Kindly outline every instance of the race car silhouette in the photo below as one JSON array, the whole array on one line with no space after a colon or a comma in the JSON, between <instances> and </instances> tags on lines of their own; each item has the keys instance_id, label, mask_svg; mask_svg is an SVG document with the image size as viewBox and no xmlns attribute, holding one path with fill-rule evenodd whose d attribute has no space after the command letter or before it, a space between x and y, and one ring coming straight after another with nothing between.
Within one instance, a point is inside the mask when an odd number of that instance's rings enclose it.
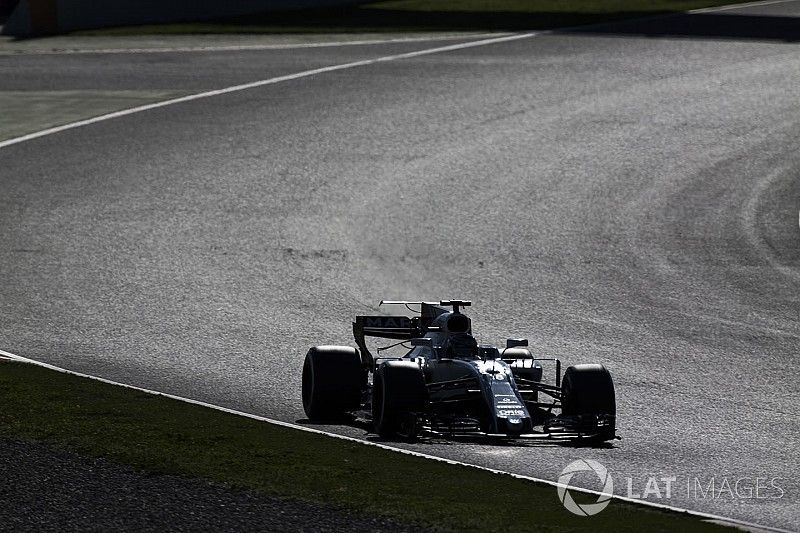
<instances>
[{"instance_id":1,"label":"race car silhouette","mask_svg":"<svg viewBox=\"0 0 800 533\"><path fill-rule=\"evenodd\" d=\"M470 301L449 300L437 302L382 301L380 305L420 305L418 316L357 316L352 326L357 348L342 346L315 346L306 353L302 373L302 396L305 413L311 421L326 422L341 420L348 414L371 418L375 432L385 438L415 438L422 435L459 436L478 435L482 436L605 441L615 439L616 407L614 385L608 369L599 364L582 364L568 367L562 377L559 359L535 357L528 348L527 339L508 339L502 350L492 345L479 345L473 336L471 320L460 309L471 305ZM393 339L410 350L400 357L375 357L367 348L366 337ZM544 383L542 362L555 365L555 384Z\"/></svg>"}]
</instances>

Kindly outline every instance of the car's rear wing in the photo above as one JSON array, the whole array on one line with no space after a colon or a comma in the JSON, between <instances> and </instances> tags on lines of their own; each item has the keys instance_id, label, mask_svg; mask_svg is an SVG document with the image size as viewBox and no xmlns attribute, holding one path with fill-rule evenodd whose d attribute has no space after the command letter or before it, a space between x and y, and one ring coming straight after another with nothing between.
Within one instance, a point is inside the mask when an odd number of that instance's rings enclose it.
<instances>
[{"instance_id":1,"label":"car's rear wing","mask_svg":"<svg viewBox=\"0 0 800 533\"><path fill-rule=\"evenodd\" d=\"M415 337L420 332L419 321L419 317L410 318L405 316L357 316L354 323L354 328L358 325L364 336L377 337L392 339L410 339Z\"/></svg>"},{"instance_id":2,"label":"car's rear wing","mask_svg":"<svg viewBox=\"0 0 800 533\"><path fill-rule=\"evenodd\" d=\"M437 302L405 301L381 301L381 305L404 305L410 309L409 305L420 305L420 316L412 317L398 315L388 316L384 315L364 316L356 316L353 325L353 332L356 343L361 351L363 364L370 367L374 364L374 358L366 345L366 337L374 337L399 340L409 340L424 336L431 326L432 322L440 315L449 311L445 306L453 307L457 311L459 306L470 306L470 301L454 300Z\"/></svg>"},{"instance_id":3,"label":"car's rear wing","mask_svg":"<svg viewBox=\"0 0 800 533\"><path fill-rule=\"evenodd\" d=\"M361 351L363 364L372 366L374 359L366 345L366 337L374 337L401 340L410 340L424 335L425 328L421 325L421 317L391 316L379 315L375 316L356 316L353 325L353 332L356 343Z\"/></svg>"}]
</instances>

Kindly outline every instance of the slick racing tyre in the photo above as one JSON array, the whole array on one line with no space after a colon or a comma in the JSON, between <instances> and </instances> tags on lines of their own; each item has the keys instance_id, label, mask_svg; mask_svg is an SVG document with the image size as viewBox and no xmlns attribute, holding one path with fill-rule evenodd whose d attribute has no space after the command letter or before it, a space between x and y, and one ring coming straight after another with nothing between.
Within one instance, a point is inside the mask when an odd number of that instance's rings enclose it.
<instances>
[{"instance_id":1,"label":"slick racing tyre","mask_svg":"<svg viewBox=\"0 0 800 533\"><path fill-rule=\"evenodd\" d=\"M302 375L302 391L303 407L308 418L313 421L323 421L339 418L349 411L357 409L360 405L366 377L358 350L350 347L336 346L315 346L308 351L305 358Z\"/></svg>"},{"instance_id":2,"label":"slick racing tyre","mask_svg":"<svg viewBox=\"0 0 800 533\"><path fill-rule=\"evenodd\" d=\"M605 419L605 424L600 433L604 439L614 438L615 432L615 423L616 409L614 385L610 374L604 366L599 364L582 364L569 367L565 372L562 383L562 416L569 417L586 417L596 420Z\"/></svg>"},{"instance_id":3,"label":"slick racing tyre","mask_svg":"<svg viewBox=\"0 0 800 533\"><path fill-rule=\"evenodd\" d=\"M408 361L390 361L381 365L375 373L373 384L372 399L372 411L375 430L381 437L393 437L403 433L408 437L413 437L416 432L413 428L403 428L404 424L413 426L412 413L426 412L428 403L428 393L423 374L418 365Z\"/></svg>"},{"instance_id":4,"label":"slick racing tyre","mask_svg":"<svg viewBox=\"0 0 800 533\"><path fill-rule=\"evenodd\" d=\"M601 364L582 364L569 367L564 374L562 384L562 414L568 416L605 414L614 416L616 412L615 395L614 387L609 371Z\"/></svg>"}]
</instances>

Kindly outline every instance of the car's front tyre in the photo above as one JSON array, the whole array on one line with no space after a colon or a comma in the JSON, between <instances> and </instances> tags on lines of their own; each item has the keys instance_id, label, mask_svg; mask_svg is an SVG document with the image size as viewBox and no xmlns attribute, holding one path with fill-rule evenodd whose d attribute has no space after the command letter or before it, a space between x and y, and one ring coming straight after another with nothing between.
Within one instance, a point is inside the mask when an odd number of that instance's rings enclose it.
<instances>
[{"instance_id":1,"label":"car's front tyre","mask_svg":"<svg viewBox=\"0 0 800 533\"><path fill-rule=\"evenodd\" d=\"M562 391L562 415L566 417L603 417L605 425L602 430L600 435L606 439L613 438L615 434L616 402L613 381L608 370L602 364L581 364L568 367L564 374L561 387Z\"/></svg>"}]
</instances>

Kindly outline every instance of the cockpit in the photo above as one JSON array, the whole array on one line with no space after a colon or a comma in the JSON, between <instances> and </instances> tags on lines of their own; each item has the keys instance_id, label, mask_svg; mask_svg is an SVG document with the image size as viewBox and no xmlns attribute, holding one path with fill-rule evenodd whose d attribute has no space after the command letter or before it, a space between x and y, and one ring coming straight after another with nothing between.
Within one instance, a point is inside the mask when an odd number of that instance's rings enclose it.
<instances>
[{"instance_id":1,"label":"cockpit","mask_svg":"<svg viewBox=\"0 0 800 533\"><path fill-rule=\"evenodd\" d=\"M442 347L443 357L447 358L475 360L479 358L478 344L474 337L467 333L457 333L448 335Z\"/></svg>"}]
</instances>

